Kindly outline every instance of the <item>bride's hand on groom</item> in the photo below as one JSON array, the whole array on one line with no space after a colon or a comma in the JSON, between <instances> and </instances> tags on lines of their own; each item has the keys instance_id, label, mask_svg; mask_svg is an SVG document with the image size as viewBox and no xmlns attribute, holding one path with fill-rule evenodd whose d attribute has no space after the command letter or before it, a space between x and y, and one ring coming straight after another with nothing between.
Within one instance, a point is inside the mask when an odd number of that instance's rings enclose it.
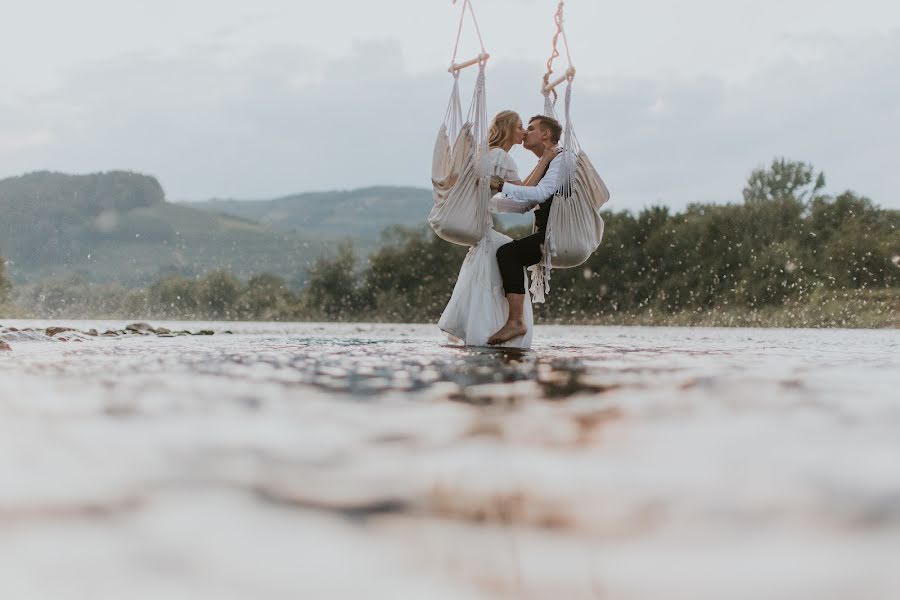
<instances>
[{"instance_id":1,"label":"bride's hand on groom","mask_svg":"<svg viewBox=\"0 0 900 600\"><path fill-rule=\"evenodd\" d=\"M554 145L547 148L542 155L540 161L547 163L551 162L557 155L564 150L558 145Z\"/></svg>"},{"instance_id":2,"label":"bride's hand on groom","mask_svg":"<svg viewBox=\"0 0 900 600\"><path fill-rule=\"evenodd\" d=\"M495 193L499 193L502 189L504 182L504 180L496 176L492 176L490 180L490 190Z\"/></svg>"}]
</instances>

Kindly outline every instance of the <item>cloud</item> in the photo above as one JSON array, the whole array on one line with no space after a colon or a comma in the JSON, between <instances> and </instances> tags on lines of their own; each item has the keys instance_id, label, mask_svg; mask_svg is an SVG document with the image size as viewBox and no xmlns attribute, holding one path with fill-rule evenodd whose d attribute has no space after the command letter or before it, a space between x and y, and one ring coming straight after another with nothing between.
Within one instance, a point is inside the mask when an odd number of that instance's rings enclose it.
<instances>
[{"instance_id":1,"label":"cloud","mask_svg":"<svg viewBox=\"0 0 900 600\"><path fill-rule=\"evenodd\" d=\"M5 176L42 168L75 172L127 169L158 175L171 198L268 197L309 190L359 187L374 184L428 185L433 136L445 112L451 78L443 72L409 73L399 42L356 42L350 55L335 61L303 47L279 46L249 57L231 57L210 46L177 56L134 55L84 66L51 94L7 100L0 118L0 160ZM670 79L613 78L575 81L573 115L579 138L615 194L611 207L634 208L661 201L679 209L691 201L738 201L743 182L751 170L778 155L808 161L825 171L835 192L850 187L886 206L900 207L899 182L894 164L900 151L900 84L894 74L900 70L900 33L877 36L796 38L791 42L810 45L809 57L772 63L739 84L714 78ZM542 64L499 60L490 66L488 86L489 112L511 107L528 116L542 110L539 88ZM517 149L515 156L526 169L530 159ZM463 74L465 90L474 73Z\"/></svg>"}]
</instances>

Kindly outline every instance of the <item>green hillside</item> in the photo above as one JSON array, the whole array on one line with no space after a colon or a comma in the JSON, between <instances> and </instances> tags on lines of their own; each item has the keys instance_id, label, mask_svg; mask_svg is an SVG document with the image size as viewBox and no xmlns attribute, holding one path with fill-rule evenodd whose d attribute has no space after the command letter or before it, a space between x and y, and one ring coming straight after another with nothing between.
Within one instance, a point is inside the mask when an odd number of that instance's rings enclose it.
<instances>
[{"instance_id":1,"label":"green hillside","mask_svg":"<svg viewBox=\"0 0 900 600\"><path fill-rule=\"evenodd\" d=\"M226 215L167 202L162 187L155 178L130 172L112 172L77 176L46 172L38 172L0 181L0 254L6 258L9 276L15 282L26 282L50 276L80 275L91 281L120 283L126 285L146 285L169 273L192 275L223 267L242 278L264 271L276 273L293 283L301 282L307 266L329 246L328 238L309 231L303 235L274 228L239 216Z\"/></svg>"},{"instance_id":2,"label":"green hillside","mask_svg":"<svg viewBox=\"0 0 900 600\"><path fill-rule=\"evenodd\" d=\"M244 217L279 229L296 231L304 235L314 233L318 236L335 241L351 237L362 249L368 249L379 239L383 230L391 226L418 227L425 223L432 205L432 193L429 189L405 187L370 187L356 190L304 193L271 200L215 200L184 204L194 208Z\"/></svg>"}]
</instances>

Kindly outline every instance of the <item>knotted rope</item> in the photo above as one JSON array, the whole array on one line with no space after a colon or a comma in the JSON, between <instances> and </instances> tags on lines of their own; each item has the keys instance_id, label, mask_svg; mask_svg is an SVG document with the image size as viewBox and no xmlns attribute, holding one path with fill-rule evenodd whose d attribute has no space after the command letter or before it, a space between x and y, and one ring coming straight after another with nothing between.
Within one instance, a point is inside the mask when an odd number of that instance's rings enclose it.
<instances>
[{"instance_id":1,"label":"knotted rope","mask_svg":"<svg viewBox=\"0 0 900 600\"><path fill-rule=\"evenodd\" d=\"M558 45L559 38L562 37L565 49L568 66L565 77L570 83L574 75L574 68L572 61L571 54L564 26L564 0L560 0L554 18L556 29L552 39L552 51L546 63L547 70L543 78L543 82L542 91L545 97L545 104L552 106L555 105L558 95L555 89L555 85L551 85L550 78L553 73L553 63L556 58L560 56ZM554 94L552 103L548 100L550 93Z\"/></svg>"},{"instance_id":2,"label":"knotted rope","mask_svg":"<svg viewBox=\"0 0 900 600\"><path fill-rule=\"evenodd\" d=\"M554 18L556 29L552 39L552 51L546 63L547 70L543 77L542 93L545 99L544 113L558 119L555 108L558 97L556 86L565 81L567 85L565 94L562 145L565 150L561 159L563 163L563 180L557 193L558 201L563 201L573 193L576 158L581 149L574 132L570 114L572 85L575 73L564 25L564 0L560 0ZM545 301L545 296L550 290L550 280L552 268L552 257L557 255L557 245L556 234L549 218L546 227L542 259L539 263L528 268L532 275L530 290L534 303L541 303ZM550 78L553 73L553 63L560 55L558 44L560 36L563 41L568 67L563 77L551 83Z\"/></svg>"}]
</instances>

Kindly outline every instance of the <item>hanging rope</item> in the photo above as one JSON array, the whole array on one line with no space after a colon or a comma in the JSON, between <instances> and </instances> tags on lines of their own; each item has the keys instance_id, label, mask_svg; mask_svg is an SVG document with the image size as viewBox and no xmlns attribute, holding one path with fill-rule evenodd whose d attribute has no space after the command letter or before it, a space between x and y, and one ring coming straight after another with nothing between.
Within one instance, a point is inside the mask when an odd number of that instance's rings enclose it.
<instances>
[{"instance_id":1,"label":"hanging rope","mask_svg":"<svg viewBox=\"0 0 900 600\"><path fill-rule=\"evenodd\" d=\"M560 0L554 18L554 22L556 26L556 31L552 39L552 51L546 63L547 70L543 78L542 92L545 97L545 107L551 107L555 105L558 98L558 95L555 89L557 85L567 80L571 82L575 75L575 71L572 61L570 49L564 27L564 0ZM565 49L568 66L565 75L554 82L550 82L550 78L553 73L553 62L560 54L558 47L558 42L560 37L562 37ZM548 99L552 92L553 98L552 102Z\"/></svg>"},{"instance_id":2,"label":"hanging rope","mask_svg":"<svg viewBox=\"0 0 900 600\"><path fill-rule=\"evenodd\" d=\"M456 40L450 65L451 71L455 65L464 21L466 13L466 9L468 9L475 27L476 32L481 50L481 55L486 55L486 52L478 23L473 9L470 0L464 0L460 18ZM451 0L452 4L456 4L458 0Z\"/></svg>"}]
</instances>

